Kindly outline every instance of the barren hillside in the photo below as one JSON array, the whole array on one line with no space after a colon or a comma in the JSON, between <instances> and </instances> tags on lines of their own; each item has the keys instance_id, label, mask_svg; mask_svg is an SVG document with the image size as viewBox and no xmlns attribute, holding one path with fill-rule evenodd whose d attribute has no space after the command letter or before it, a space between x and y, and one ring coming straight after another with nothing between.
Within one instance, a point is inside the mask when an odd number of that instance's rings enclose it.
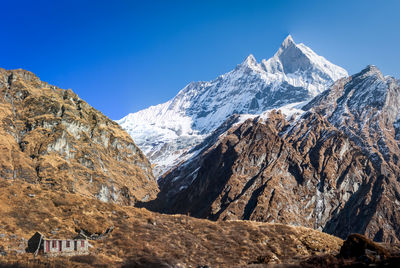
<instances>
[{"instance_id":1,"label":"barren hillside","mask_svg":"<svg viewBox=\"0 0 400 268\"><path fill-rule=\"evenodd\" d=\"M101 200L127 204L133 204L135 200L147 200L153 198L157 192L158 188L152 174L150 163L134 143L128 134L120 128L117 124L89 105L70 90L61 89L41 81L33 74L24 70L15 70L7 71L0 68L0 177L9 180L22 180L32 183L38 183L45 189L57 190L67 193L75 193L95 197Z\"/></svg>"},{"instance_id":2,"label":"barren hillside","mask_svg":"<svg viewBox=\"0 0 400 268\"><path fill-rule=\"evenodd\" d=\"M55 258L49 259L38 257L34 262L32 254L14 254L22 250L26 242L36 230L48 237L67 238L76 235L76 230L84 229L92 233L104 231L106 227L115 226L114 230L109 237L96 241L89 241L94 246L91 250L91 264L123 265L128 263L149 261L176 264L180 263L186 267L197 267L197 265L209 265L213 267L230 267L247 264L255 261L259 258L266 258L272 263L293 263L316 254L330 253L337 254L342 243L341 239L311 229L280 224L273 224L244 221L234 221L216 222L179 215L164 215L141 209L111 203L107 203L70 193L62 193L51 190L43 190L39 185L18 181L2 180L0 186L0 220L1 232L0 243L7 252L7 256L0 257L0 262L20 263L25 265L29 262L41 265L63 263L68 262L72 265L82 265L81 261L89 261L82 258Z\"/></svg>"}]
</instances>

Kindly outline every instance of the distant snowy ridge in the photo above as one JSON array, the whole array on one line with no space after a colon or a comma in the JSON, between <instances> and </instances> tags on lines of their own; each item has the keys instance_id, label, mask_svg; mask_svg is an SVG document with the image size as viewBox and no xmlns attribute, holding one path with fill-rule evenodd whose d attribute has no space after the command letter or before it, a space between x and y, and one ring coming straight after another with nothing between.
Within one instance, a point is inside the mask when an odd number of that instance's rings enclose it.
<instances>
[{"instance_id":1,"label":"distant snowy ridge","mask_svg":"<svg viewBox=\"0 0 400 268\"><path fill-rule=\"evenodd\" d=\"M284 41L275 55L268 60L263 60L258 64L253 55L249 55L242 64L237 65L235 69L209 82L192 82L185 87L170 101L128 115L117 122L130 134L135 142L147 156L155 166L155 176L160 175L174 165L181 161L180 156L186 151L199 143L229 117L234 114L260 114L269 109L276 108L293 103L302 102L308 100L322 92L338 79L348 75L344 69L331 63L303 44L296 44L290 34Z\"/></svg>"},{"instance_id":2,"label":"distant snowy ridge","mask_svg":"<svg viewBox=\"0 0 400 268\"><path fill-rule=\"evenodd\" d=\"M253 119L258 118L264 120L268 119L272 111L278 110L285 116L286 120L291 121L291 119L293 119L300 118L305 112L302 108L310 102L308 101L304 101L302 102L292 103L282 106L278 108L269 109L265 111L260 114L243 114L239 115L237 122L233 125L239 125L243 123L248 119Z\"/></svg>"}]
</instances>

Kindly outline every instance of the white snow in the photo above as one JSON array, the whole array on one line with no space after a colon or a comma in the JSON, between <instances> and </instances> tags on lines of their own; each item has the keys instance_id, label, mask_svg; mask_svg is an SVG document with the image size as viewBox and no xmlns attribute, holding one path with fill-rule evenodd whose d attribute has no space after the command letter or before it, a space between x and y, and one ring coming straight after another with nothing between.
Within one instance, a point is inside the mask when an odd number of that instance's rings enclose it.
<instances>
[{"instance_id":1,"label":"white snow","mask_svg":"<svg viewBox=\"0 0 400 268\"><path fill-rule=\"evenodd\" d=\"M299 108L290 105L308 100L324 90L336 80L347 75L346 71L314 53L311 49L302 44L296 44L289 35L282 44L277 53L270 59L257 62L253 55L249 55L246 59L233 70L209 82L192 82L185 87L172 99L167 102L128 115L117 122L131 135L134 141L156 167L155 172L156 176L160 175L181 160L180 156L199 143L233 114L240 114L259 115L268 110L281 107L282 113L290 115L301 113ZM289 73L284 71L293 69L289 61L292 54L297 55L299 59L296 63L299 69Z\"/></svg>"},{"instance_id":2,"label":"white snow","mask_svg":"<svg viewBox=\"0 0 400 268\"><path fill-rule=\"evenodd\" d=\"M278 108L270 109L269 109L265 111L260 114L241 114L239 117L238 122L234 124L237 125L241 124L247 120L250 119L259 118L263 120L264 120L268 119L271 112L276 111L280 111L285 117L288 120L299 118L305 111L301 109L302 107L306 105L309 101L305 101L303 102L291 103Z\"/></svg>"}]
</instances>

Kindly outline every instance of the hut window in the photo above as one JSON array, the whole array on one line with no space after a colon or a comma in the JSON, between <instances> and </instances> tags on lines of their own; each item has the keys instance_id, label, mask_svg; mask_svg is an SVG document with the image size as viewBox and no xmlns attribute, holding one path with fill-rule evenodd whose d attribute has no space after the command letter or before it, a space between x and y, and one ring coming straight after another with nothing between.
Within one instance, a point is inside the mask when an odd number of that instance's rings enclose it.
<instances>
[{"instance_id":1,"label":"hut window","mask_svg":"<svg viewBox=\"0 0 400 268\"><path fill-rule=\"evenodd\" d=\"M70 246L70 241L66 241L66 247L69 248Z\"/></svg>"},{"instance_id":2,"label":"hut window","mask_svg":"<svg viewBox=\"0 0 400 268\"><path fill-rule=\"evenodd\" d=\"M81 242L81 247L85 247L84 246L85 241L83 239Z\"/></svg>"},{"instance_id":3,"label":"hut window","mask_svg":"<svg viewBox=\"0 0 400 268\"><path fill-rule=\"evenodd\" d=\"M52 248L56 248L57 246L57 241L53 240L52 243Z\"/></svg>"}]
</instances>

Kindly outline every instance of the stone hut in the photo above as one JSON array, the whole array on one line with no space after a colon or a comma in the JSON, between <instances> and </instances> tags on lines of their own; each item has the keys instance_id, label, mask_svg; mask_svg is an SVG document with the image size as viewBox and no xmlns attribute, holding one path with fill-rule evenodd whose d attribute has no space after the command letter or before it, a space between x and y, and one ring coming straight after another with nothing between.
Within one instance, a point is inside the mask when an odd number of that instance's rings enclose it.
<instances>
[{"instance_id":1,"label":"stone hut","mask_svg":"<svg viewBox=\"0 0 400 268\"><path fill-rule=\"evenodd\" d=\"M63 256L84 255L89 254L89 249L88 251L89 244L86 238L80 236L73 239L46 238L40 233L36 232L28 241L28 246L26 251L36 254L41 254L49 256L54 256L65 255Z\"/></svg>"}]
</instances>

